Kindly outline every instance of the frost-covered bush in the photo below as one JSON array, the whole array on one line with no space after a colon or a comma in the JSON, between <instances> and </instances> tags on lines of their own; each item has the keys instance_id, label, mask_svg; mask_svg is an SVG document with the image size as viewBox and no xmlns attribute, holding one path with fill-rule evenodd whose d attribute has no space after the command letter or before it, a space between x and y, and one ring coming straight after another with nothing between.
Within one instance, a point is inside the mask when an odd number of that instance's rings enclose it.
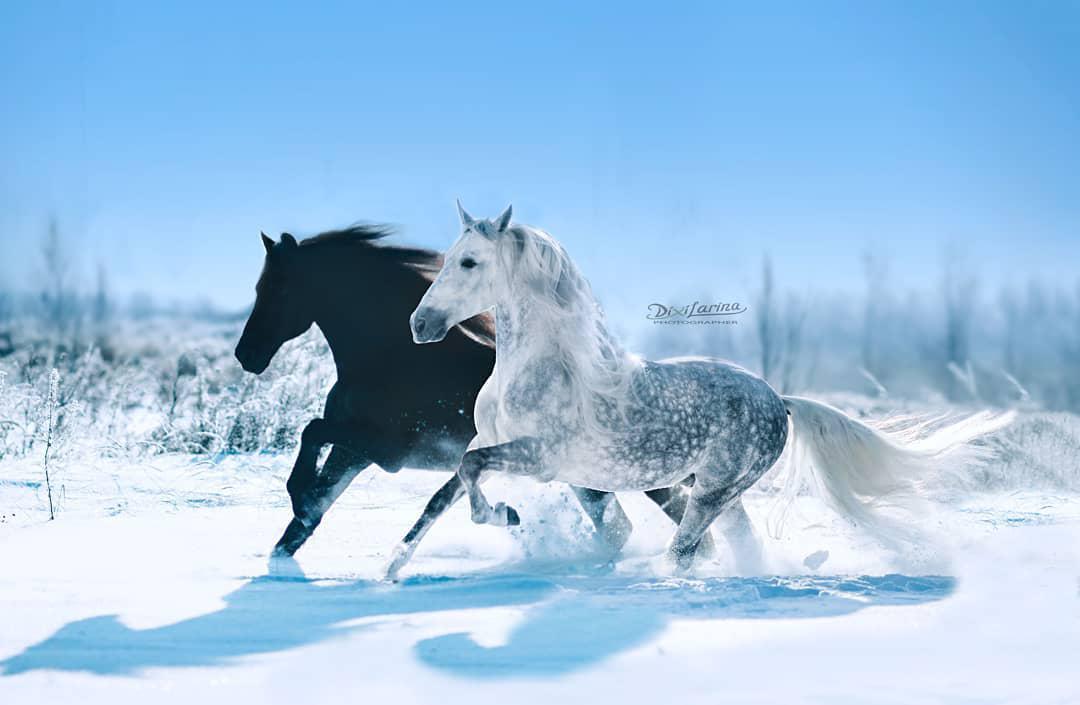
<instances>
[{"instance_id":1,"label":"frost-covered bush","mask_svg":"<svg viewBox=\"0 0 1080 705\"><path fill-rule=\"evenodd\" d=\"M1080 490L1080 472L1076 466L1080 457L1080 417L1066 413L1033 413L1020 416L1013 424L989 440L995 451L996 462L984 466L978 478L980 486L990 489L1059 489L1073 491Z\"/></svg>"},{"instance_id":2,"label":"frost-covered bush","mask_svg":"<svg viewBox=\"0 0 1080 705\"><path fill-rule=\"evenodd\" d=\"M300 429L311 418L320 414L323 400L335 376L331 355L319 332L314 330L282 347L270 368L259 377L244 372L231 354L241 328L238 323L216 324L167 319L119 324L106 343L76 349L29 333L14 336L13 352L0 359L0 457L23 457L41 451L51 372L56 369L59 379L53 434L61 441L54 457L58 459L75 447L101 455L155 454L173 452L203 454L289 450L297 443Z\"/></svg>"}]
</instances>

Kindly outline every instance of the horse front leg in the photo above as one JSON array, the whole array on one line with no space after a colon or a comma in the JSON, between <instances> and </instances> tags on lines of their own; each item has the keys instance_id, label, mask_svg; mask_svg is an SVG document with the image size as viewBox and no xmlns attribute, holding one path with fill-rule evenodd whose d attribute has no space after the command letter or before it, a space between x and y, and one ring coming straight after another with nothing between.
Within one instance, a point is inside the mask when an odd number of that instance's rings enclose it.
<instances>
[{"instance_id":1,"label":"horse front leg","mask_svg":"<svg viewBox=\"0 0 1080 705\"><path fill-rule=\"evenodd\" d=\"M320 522L324 513L352 479L367 463L356 453L340 445L335 445L320 475L317 466L319 453L324 446L346 437L344 431L334 423L322 418L316 418L308 423L301 435L301 443L293 469L286 483L294 516L274 550L275 555L292 555L310 536Z\"/></svg>"},{"instance_id":2,"label":"horse front leg","mask_svg":"<svg viewBox=\"0 0 1080 705\"><path fill-rule=\"evenodd\" d=\"M302 514L293 518L274 548L274 556L292 556L311 536L332 504L338 499L355 477L370 464L366 458L340 444L335 444L315 480L294 503L294 507L300 505Z\"/></svg>"},{"instance_id":3,"label":"horse front leg","mask_svg":"<svg viewBox=\"0 0 1080 705\"><path fill-rule=\"evenodd\" d=\"M328 422L322 418L315 418L308 423L301 435L301 442L293 468L286 482L286 486L292 505L294 517L302 523L307 523L304 503L308 492L313 486L317 477L317 465L319 453L330 440L328 436Z\"/></svg>"},{"instance_id":4,"label":"horse front leg","mask_svg":"<svg viewBox=\"0 0 1080 705\"><path fill-rule=\"evenodd\" d=\"M543 474L541 463L541 445L539 439L527 437L502 444L473 449L465 453L457 473L469 496L472 520L476 523L504 526L514 526L520 524L520 517L515 509L501 502L493 506L489 504L480 487L480 480L483 473L489 471L498 471L535 477Z\"/></svg>"},{"instance_id":5,"label":"horse front leg","mask_svg":"<svg viewBox=\"0 0 1080 705\"><path fill-rule=\"evenodd\" d=\"M433 523L461 497L465 491L459 476L455 473L430 499L421 516L414 524L399 544L395 548L386 569L385 576L387 580L396 580L399 572L411 558L418 545Z\"/></svg>"}]
</instances>

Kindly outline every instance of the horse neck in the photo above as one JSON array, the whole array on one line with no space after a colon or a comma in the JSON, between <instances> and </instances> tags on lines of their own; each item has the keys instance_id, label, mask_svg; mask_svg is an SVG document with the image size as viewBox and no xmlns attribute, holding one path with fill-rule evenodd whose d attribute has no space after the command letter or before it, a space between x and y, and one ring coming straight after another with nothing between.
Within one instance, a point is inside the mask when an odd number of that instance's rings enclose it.
<instances>
[{"instance_id":1,"label":"horse neck","mask_svg":"<svg viewBox=\"0 0 1080 705\"><path fill-rule=\"evenodd\" d=\"M575 339L536 311L528 302L518 301L512 301L496 305L496 364L505 369L527 366L534 358L564 354L566 347L575 344Z\"/></svg>"},{"instance_id":2,"label":"horse neck","mask_svg":"<svg viewBox=\"0 0 1080 705\"><path fill-rule=\"evenodd\" d=\"M496 363L503 362L508 363L516 358L519 354L537 346L535 341L553 342L531 314L527 307L518 302L496 304L495 313L496 337Z\"/></svg>"},{"instance_id":3,"label":"horse neck","mask_svg":"<svg viewBox=\"0 0 1080 705\"><path fill-rule=\"evenodd\" d=\"M409 337L408 318L426 287L426 282L413 271L389 261L380 259L377 253L358 245L313 252L307 267L308 275L306 288L315 324L319 326L332 351L340 381L359 374L370 374L368 360L383 359L397 348L410 348L413 344Z\"/></svg>"}]
</instances>

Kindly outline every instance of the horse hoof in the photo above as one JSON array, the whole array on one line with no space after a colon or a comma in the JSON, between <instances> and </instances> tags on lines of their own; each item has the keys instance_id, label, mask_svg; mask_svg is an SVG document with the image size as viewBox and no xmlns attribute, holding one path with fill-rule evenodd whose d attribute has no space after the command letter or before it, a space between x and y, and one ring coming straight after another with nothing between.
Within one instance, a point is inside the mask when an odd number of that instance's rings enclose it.
<instances>
[{"instance_id":1,"label":"horse hoof","mask_svg":"<svg viewBox=\"0 0 1080 705\"><path fill-rule=\"evenodd\" d=\"M300 519L293 518L283 534L273 549L272 556L285 558L292 557L295 553L306 541L311 535L313 529L308 528Z\"/></svg>"},{"instance_id":2,"label":"horse hoof","mask_svg":"<svg viewBox=\"0 0 1080 705\"><path fill-rule=\"evenodd\" d=\"M399 573L401 569L408 561L411 556L411 552L407 545L401 543L396 546L392 553L391 559L385 568L384 577L384 581L396 583L399 579Z\"/></svg>"},{"instance_id":3,"label":"horse hoof","mask_svg":"<svg viewBox=\"0 0 1080 705\"><path fill-rule=\"evenodd\" d=\"M695 551L680 551L673 549L669 549L665 557L668 563L677 575L682 575L688 573L692 569L695 558Z\"/></svg>"},{"instance_id":4,"label":"horse hoof","mask_svg":"<svg viewBox=\"0 0 1080 705\"><path fill-rule=\"evenodd\" d=\"M492 509L490 523L501 526L515 526L520 525L520 517L515 509L502 502L498 502Z\"/></svg>"}]
</instances>

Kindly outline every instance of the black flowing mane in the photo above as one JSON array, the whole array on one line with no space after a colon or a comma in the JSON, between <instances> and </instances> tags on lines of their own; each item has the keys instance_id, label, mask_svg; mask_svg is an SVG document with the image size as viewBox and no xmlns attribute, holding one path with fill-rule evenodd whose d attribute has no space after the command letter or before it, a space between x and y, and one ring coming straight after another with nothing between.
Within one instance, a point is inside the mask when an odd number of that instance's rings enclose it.
<instances>
[{"instance_id":1,"label":"black flowing mane","mask_svg":"<svg viewBox=\"0 0 1080 705\"><path fill-rule=\"evenodd\" d=\"M299 245L304 248L365 248L372 253L420 271L432 270L437 273L442 264L442 255L436 251L419 248L384 244L383 239L396 235L396 231L391 225L381 224L358 223L342 229L326 231L299 241Z\"/></svg>"},{"instance_id":2,"label":"black flowing mane","mask_svg":"<svg viewBox=\"0 0 1080 705\"><path fill-rule=\"evenodd\" d=\"M443 266L443 256L439 252L423 248L385 244L384 240L397 234L396 228L388 224L356 223L345 228L327 231L306 238L297 243L305 250L342 248L347 249L362 248L366 256L376 256L416 272L429 282L433 280ZM484 314L464 321L459 327L466 335L488 347L494 347L495 331L492 316Z\"/></svg>"}]
</instances>

